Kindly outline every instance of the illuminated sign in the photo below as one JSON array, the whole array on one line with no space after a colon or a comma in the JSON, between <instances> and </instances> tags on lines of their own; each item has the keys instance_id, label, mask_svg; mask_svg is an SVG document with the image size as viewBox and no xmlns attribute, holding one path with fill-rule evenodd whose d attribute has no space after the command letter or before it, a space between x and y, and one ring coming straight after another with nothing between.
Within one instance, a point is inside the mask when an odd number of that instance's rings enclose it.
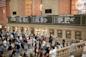
<instances>
[{"instance_id":1,"label":"illuminated sign","mask_svg":"<svg viewBox=\"0 0 86 57\"><path fill-rule=\"evenodd\" d=\"M48 20L46 18L39 16L35 17L33 17L33 23L47 23Z\"/></svg>"},{"instance_id":2,"label":"illuminated sign","mask_svg":"<svg viewBox=\"0 0 86 57\"><path fill-rule=\"evenodd\" d=\"M8 20L9 23L14 23L27 24L55 24L53 25L59 24L66 25L64 24L69 25L82 25L80 24L85 25L86 23L86 16L84 15L75 15L73 16L31 16L23 17L25 16L20 17L22 16L9 17ZM80 21L81 20L83 21Z\"/></svg>"}]
</instances>

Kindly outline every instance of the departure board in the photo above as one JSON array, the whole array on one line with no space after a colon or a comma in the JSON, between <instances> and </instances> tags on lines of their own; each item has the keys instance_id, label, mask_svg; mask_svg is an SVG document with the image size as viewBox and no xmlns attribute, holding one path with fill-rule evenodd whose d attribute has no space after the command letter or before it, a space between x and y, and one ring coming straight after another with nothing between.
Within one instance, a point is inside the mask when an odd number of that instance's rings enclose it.
<instances>
[{"instance_id":1,"label":"departure board","mask_svg":"<svg viewBox=\"0 0 86 57\"><path fill-rule=\"evenodd\" d=\"M45 15L45 17L41 16L34 16L30 19L32 20L31 23L39 23L43 24L52 23L52 18L49 16L46 17Z\"/></svg>"},{"instance_id":2,"label":"departure board","mask_svg":"<svg viewBox=\"0 0 86 57\"><path fill-rule=\"evenodd\" d=\"M9 17L8 20L9 23L30 23L31 22L31 18L29 17L24 17L16 16L14 17Z\"/></svg>"},{"instance_id":3,"label":"departure board","mask_svg":"<svg viewBox=\"0 0 86 57\"><path fill-rule=\"evenodd\" d=\"M32 16L20 17L22 16L9 17L8 20L9 23L18 23L31 24L48 24L59 25L57 24L66 25L86 25L86 16L85 15L81 15L67 16L60 16L54 15L56 16Z\"/></svg>"},{"instance_id":4,"label":"departure board","mask_svg":"<svg viewBox=\"0 0 86 57\"><path fill-rule=\"evenodd\" d=\"M56 24L69 24L73 23L75 18L70 16L60 16L52 18L54 19L53 23Z\"/></svg>"}]
</instances>

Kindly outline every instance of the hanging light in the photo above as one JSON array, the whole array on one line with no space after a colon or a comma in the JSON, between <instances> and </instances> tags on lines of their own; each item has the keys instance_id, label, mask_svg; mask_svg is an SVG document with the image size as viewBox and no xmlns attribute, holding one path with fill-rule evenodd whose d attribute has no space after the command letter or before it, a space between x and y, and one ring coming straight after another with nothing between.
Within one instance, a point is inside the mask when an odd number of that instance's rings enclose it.
<instances>
[{"instance_id":1,"label":"hanging light","mask_svg":"<svg viewBox=\"0 0 86 57\"><path fill-rule=\"evenodd\" d=\"M86 0L78 0L76 3L76 8L79 12L81 14L85 14L86 12Z\"/></svg>"}]
</instances>

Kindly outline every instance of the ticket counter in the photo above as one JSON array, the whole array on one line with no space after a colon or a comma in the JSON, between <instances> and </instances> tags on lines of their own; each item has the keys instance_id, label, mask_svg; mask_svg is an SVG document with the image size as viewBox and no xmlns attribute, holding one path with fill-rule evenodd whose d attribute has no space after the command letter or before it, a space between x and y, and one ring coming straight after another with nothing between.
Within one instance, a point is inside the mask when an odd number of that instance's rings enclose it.
<instances>
[{"instance_id":1,"label":"ticket counter","mask_svg":"<svg viewBox=\"0 0 86 57\"><path fill-rule=\"evenodd\" d=\"M15 29L15 31L21 32L23 30L25 33L30 34L32 33L38 35L43 35L47 36L52 35L57 39L57 38L62 39L71 40L69 39L76 40L74 39L79 40L86 40L85 36L86 38L86 27L82 26L73 26L59 25L43 25L39 24L41 25L37 24L14 24L10 23L12 24L8 24L6 27L8 31L11 31Z\"/></svg>"}]
</instances>

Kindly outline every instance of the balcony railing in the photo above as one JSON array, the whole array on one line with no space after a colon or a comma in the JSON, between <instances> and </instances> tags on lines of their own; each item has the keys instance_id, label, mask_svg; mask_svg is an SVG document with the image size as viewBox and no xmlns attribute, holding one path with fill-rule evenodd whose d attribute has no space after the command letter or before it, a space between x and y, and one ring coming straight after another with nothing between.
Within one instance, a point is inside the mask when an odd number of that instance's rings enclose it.
<instances>
[{"instance_id":1,"label":"balcony railing","mask_svg":"<svg viewBox=\"0 0 86 57\"><path fill-rule=\"evenodd\" d=\"M13 16L8 17L8 21L9 23L13 23L26 24L44 24L57 25L73 25L82 26L86 26L86 16L85 15L81 15L67 16L63 16L51 15L53 16L49 15L51 16L28 16L26 17L22 16L24 17L19 16L11 17Z\"/></svg>"}]
</instances>

